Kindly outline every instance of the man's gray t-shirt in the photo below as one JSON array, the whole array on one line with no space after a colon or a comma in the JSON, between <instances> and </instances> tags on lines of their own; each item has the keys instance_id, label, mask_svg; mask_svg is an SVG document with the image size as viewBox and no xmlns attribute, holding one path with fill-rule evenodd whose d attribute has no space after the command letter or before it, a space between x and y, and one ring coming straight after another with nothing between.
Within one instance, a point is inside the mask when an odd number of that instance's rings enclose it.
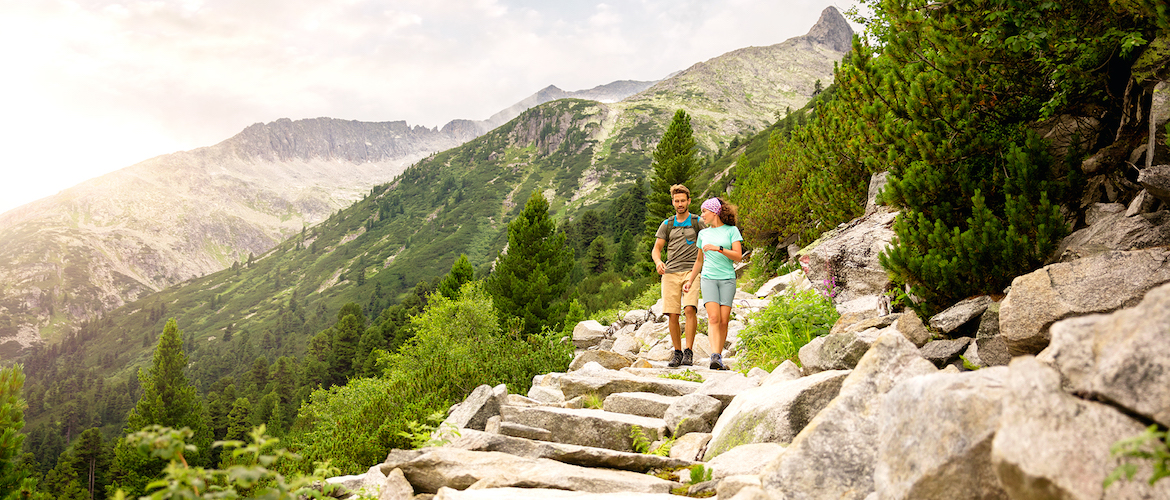
<instances>
[{"instance_id":1,"label":"man's gray t-shirt","mask_svg":"<svg viewBox=\"0 0 1170 500\"><path fill-rule=\"evenodd\" d=\"M698 231L706 227L699 217L688 213L685 221L679 222L674 215L662 222L656 232L656 238L666 240L666 248L668 256L665 266L665 273L672 273L689 271L697 258L699 249L696 244ZM671 228L672 220L675 227Z\"/></svg>"}]
</instances>

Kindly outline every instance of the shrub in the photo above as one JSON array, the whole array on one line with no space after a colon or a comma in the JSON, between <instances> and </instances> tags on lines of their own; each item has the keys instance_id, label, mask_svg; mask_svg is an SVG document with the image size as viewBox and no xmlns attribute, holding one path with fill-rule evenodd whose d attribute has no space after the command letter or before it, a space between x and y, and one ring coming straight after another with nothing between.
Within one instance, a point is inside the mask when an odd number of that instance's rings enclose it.
<instances>
[{"instance_id":1,"label":"shrub","mask_svg":"<svg viewBox=\"0 0 1170 500\"><path fill-rule=\"evenodd\" d=\"M765 309L750 317L748 326L740 332L737 347L742 368L747 369L757 366L770 371L787 359L799 364L798 355L799 349L816 337L827 334L839 316L831 301L811 289L800 292L789 292L776 295Z\"/></svg>"},{"instance_id":2,"label":"shrub","mask_svg":"<svg viewBox=\"0 0 1170 500\"><path fill-rule=\"evenodd\" d=\"M535 374L566 370L572 354L572 345L559 343L560 333L547 331L524 338L518 329L504 330L481 282L471 282L462 287L456 301L434 293L423 312L410 319L414 335L394 354L380 353L378 365L384 368L383 378L352 379L346 386L316 391L301 409L298 421L289 437L297 450L311 460L329 459L346 474L360 473L374 463L380 462L391 448L408 448L417 443L410 438L420 423L436 412L444 413L478 386L506 383L511 393L526 393Z\"/></svg>"},{"instance_id":3,"label":"shrub","mask_svg":"<svg viewBox=\"0 0 1170 500\"><path fill-rule=\"evenodd\" d=\"M263 425L251 430L252 444L237 441L217 442L213 445L231 449L232 462L238 464L222 469L207 469L189 466L185 456L199 452L195 446L186 443L196 434L187 428L178 430L152 424L126 437L126 442L139 453L168 461L163 477L147 485L148 496L142 497L154 500L198 498L263 498L277 500L292 500L306 498L333 498L333 486L318 486L327 477L337 473L327 465L318 464L312 475L287 477L273 470L272 466L283 461L299 461L300 457L276 446L279 440L267 436ZM114 493L113 498L123 500L127 497L125 492L119 489Z\"/></svg>"}]
</instances>

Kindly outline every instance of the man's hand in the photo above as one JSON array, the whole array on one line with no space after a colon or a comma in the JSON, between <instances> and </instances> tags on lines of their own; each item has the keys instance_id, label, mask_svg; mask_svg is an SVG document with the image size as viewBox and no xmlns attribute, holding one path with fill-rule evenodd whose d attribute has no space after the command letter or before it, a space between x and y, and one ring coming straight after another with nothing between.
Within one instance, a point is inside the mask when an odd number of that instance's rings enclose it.
<instances>
[{"instance_id":1,"label":"man's hand","mask_svg":"<svg viewBox=\"0 0 1170 500\"><path fill-rule=\"evenodd\" d=\"M656 267L657 273L661 275L665 274L665 263L664 263L660 261L656 263Z\"/></svg>"}]
</instances>

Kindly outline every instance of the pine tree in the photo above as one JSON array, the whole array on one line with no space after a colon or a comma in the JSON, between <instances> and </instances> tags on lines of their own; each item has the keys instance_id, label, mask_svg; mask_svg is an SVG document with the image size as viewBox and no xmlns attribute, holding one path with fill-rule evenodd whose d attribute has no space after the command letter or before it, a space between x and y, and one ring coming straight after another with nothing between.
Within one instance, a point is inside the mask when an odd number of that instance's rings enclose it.
<instances>
[{"instance_id":1,"label":"pine tree","mask_svg":"<svg viewBox=\"0 0 1170 500\"><path fill-rule=\"evenodd\" d=\"M90 428L83 432L72 447L73 455L76 459L75 468L84 487L89 493L89 499L100 498L105 487L108 483L108 474L110 457L99 428Z\"/></svg>"},{"instance_id":2,"label":"pine tree","mask_svg":"<svg viewBox=\"0 0 1170 500\"><path fill-rule=\"evenodd\" d=\"M21 396L24 380L23 368L21 364L16 364L6 368L0 368L0 492L15 492L24 477L17 466L25 436L21 431L24 426L24 417L25 401Z\"/></svg>"},{"instance_id":3,"label":"pine tree","mask_svg":"<svg viewBox=\"0 0 1170 500\"><path fill-rule=\"evenodd\" d=\"M456 300L458 297L459 289L466 283L472 280L474 276L474 269L469 262L466 254L461 254L459 258L454 263L449 272L440 283L438 289L441 294L449 299Z\"/></svg>"},{"instance_id":4,"label":"pine tree","mask_svg":"<svg viewBox=\"0 0 1170 500\"><path fill-rule=\"evenodd\" d=\"M620 236L618 247L614 257L613 265L615 270L619 272L625 271L634 262L635 258L634 252L635 248L634 236L629 232L625 232Z\"/></svg>"},{"instance_id":5,"label":"pine tree","mask_svg":"<svg viewBox=\"0 0 1170 500\"><path fill-rule=\"evenodd\" d=\"M498 257L494 271L487 280L487 288L497 308L502 314L523 320L523 331L527 336L538 333L545 327L559 329L567 310L568 304L566 295L569 287L568 277L573 264L572 250L566 245L564 234L556 231L555 221L550 217L548 203L539 191L534 191L526 203L523 212L509 224L507 252Z\"/></svg>"},{"instance_id":6,"label":"pine tree","mask_svg":"<svg viewBox=\"0 0 1170 500\"><path fill-rule=\"evenodd\" d=\"M604 236L597 236L592 242L588 249L585 261L585 267L588 272L595 275L604 273L608 269L610 260L608 246L606 243Z\"/></svg>"},{"instance_id":7,"label":"pine tree","mask_svg":"<svg viewBox=\"0 0 1170 500\"><path fill-rule=\"evenodd\" d=\"M350 302L343 306L338 315L338 321L332 329L331 350L328 357L330 381L335 385L344 385L347 380L355 375L355 360L358 352L357 347L365 331L366 318L358 304Z\"/></svg>"},{"instance_id":8,"label":"pine tree","mask_svg":"<svg viewBox=\"0 0 1170 500\"><path fill-rule=\"evenodd\" d=\"M127 416L125 432L129 434L153 424L179 429L187 427L195 433L192 443L199 451L188 458L193 465L210 465L212 437L207 415L200 397L195 387L188 382L184 370L187 365L187 357L182 348L182 334L173 318L167 321L154 353L151 366L146 370L140 370L138 376L143 394ZM160 474L165 464L161 459L144 457L126 445L125 440L121 439L116 446L114 462L111 469L114 482L107 488L107 492L112 494L114 489L121 487L131 496L143 494L146 484Z\"/></svg>"},{"instance_id":9,"label":"pine tree","mask_svg":"<svg viewBox=\"0 0 1170 500\"><path fill-rule=\"evenodd\" d=\"M660 223L673 213L669 191L671 186L676 184L689 185L701 169L696 159L695 143L689 117L685 111L678 109L670 125L653 153L651 185L650 193L647 198L647 207L646 229L652 236Z\"/></svg>"},{"instance_id":10,"label":"pine tree","mask_svg":"<svg viewBox=\"0 0 1170 500\"><path fill-rule=\"evenodd\" d=\"M646 180L640 175L628 190L614 201L613 206L607 213L609 217L609 234L616 238L628 231L633 234L640 234L643 230L646 217L646 207L647 203L644 185Z\"/></svg>"}]
</instances>

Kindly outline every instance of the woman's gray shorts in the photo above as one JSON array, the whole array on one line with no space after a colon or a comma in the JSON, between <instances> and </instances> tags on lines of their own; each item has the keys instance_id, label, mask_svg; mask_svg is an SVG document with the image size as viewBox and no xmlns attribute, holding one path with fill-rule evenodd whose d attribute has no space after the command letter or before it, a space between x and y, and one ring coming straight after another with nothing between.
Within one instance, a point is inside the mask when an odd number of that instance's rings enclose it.
<instances>
[{"instance_id":1,"label":"woman's gray shorts","mask_svg":"<svg viewBox=\"0 0 1170 500\"><path fill-rule=\"evenodd\" d=\"M733 302L736 291L736 279L715 280L701 277L701 291L703 304L711 302L716 302L724 306L731 306Z\"/></svg>"}]
</instances>

